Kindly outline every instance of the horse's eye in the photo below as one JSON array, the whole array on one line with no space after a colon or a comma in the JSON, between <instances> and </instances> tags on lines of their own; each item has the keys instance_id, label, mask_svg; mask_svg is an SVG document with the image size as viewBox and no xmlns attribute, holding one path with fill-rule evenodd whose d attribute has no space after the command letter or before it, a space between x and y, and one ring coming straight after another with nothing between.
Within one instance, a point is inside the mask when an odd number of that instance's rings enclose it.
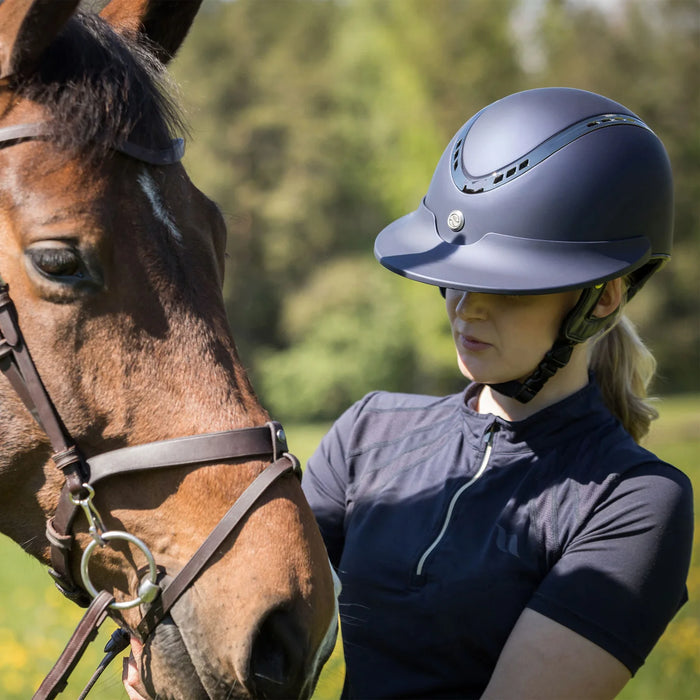
<instances>
[{"instance_id":1,"label":"horse's eye","mask_svg":"<svg viewBox=\"0 0 700 700\"><path fill-rule=\"evenodd\" d=\"M52 277L65 278L83 278L83 274L81 262L79 255L75 250L67 247L62 247L58 248L37 248L30 251L31 258L33 263L41 272Z\"/></svg>"}]
</instances>

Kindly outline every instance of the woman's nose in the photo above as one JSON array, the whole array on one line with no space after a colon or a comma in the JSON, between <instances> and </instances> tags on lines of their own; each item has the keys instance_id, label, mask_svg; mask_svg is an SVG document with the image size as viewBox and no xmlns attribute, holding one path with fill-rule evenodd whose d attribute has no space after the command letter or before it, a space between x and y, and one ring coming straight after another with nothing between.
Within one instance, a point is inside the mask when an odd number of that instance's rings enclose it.
<instances>
[{"instance_id":1,"label":"woman's nose","mask_svg":"<svg viewBox=\"0 0 700 700\"><path fill-rule=\"evenodd\" d=\"M481 319L485 318L487 312L485 300L486 295L476 292L464 291L459 293L460 295L455 308L455 313L461 318L465 320L476 319Z\"/></svg>"}]
</instances>

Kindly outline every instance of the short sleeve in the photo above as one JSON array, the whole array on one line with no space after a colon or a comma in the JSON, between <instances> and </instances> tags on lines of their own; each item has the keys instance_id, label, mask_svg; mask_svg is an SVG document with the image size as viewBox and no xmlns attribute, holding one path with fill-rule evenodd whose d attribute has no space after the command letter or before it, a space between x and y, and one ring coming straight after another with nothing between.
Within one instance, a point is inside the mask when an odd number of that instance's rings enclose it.
<instances>
[{"instance_id":1,"label":"short sleeve","mask_svg":"<svg viewBox=\"0 0 700 700\"><path fill-rule=\"evenodd\" d=\"M625 474L596 506L588 519L563 547L561 557L539 586L528 607L568 627L606 650L621 661L633 674L638 670L674 615L687 599L686 584L692 547L693 527L693 507L692 488L686 475L664 463L653 463L638 467Z\"/></svg>"}]
</instances>

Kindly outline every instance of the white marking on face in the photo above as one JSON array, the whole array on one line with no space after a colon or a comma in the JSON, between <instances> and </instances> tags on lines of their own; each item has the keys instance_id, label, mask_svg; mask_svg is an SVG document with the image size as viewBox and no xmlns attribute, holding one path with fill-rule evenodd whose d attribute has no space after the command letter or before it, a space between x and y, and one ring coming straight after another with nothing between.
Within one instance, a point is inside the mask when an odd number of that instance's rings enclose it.
<instances>
[{"instance_id":1,"label":"white marking on face","mask_svg":"<svg viewBox=\"0 0 700 700\"><path fill-rule=\"evenodd\" d=\"M166 228L177 244L184 245L184 240L182 234L178 228L170 213L165 206L157 186L150 174L145 170L138 173L137 180L142 190L146 196L151 206L155 216Z\"/></svg>"}]
</instances>

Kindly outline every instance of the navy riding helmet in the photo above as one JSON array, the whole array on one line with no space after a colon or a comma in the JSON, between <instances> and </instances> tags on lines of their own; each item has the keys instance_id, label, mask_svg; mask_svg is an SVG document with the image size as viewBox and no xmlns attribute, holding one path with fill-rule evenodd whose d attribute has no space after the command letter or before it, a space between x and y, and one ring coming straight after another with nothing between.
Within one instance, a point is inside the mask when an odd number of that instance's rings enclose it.
<instances>
[{"instance_id":1,"label":"navy riding helmet","mask_svg":"<svg viewBox=\"0 0 700 700\"><path fill-rule=\"evenodd\" d=\"M497 390L525 402L531 399L555 371L567 363L574 345L596 334L609 320L591 316L607 280L623 276L628 280L627 299L631 298L654 272L670 257L672 239L673 189L670 162L662 142L640 118L619 103L590 92L569 88L541 88L509 95L478 112L454 136L438 164L427 193L417 210L388 225L375 240L375 255L384 267L408 278L443 288L498 294L542 294L582 288L581 298L562 324L558 340L532 376L525 381L494 385Z\"/></svg>"}]
</instances>

